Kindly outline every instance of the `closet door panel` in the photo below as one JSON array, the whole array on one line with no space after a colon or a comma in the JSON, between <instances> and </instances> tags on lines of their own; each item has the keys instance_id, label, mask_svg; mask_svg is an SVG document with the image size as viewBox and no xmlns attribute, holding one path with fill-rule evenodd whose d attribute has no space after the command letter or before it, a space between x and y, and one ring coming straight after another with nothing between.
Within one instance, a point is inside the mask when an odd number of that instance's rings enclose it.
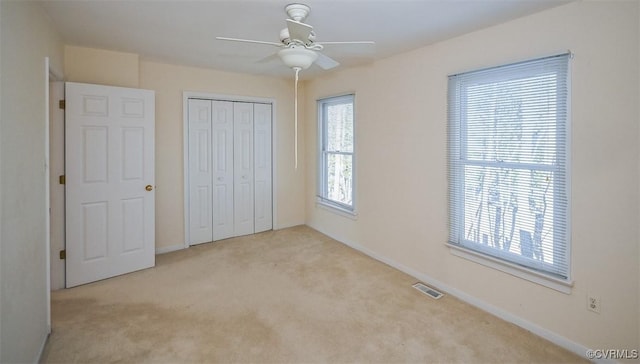
<instances>
[{"instance_id":1,"label":"closet door panel","mask_svg":"<svg viewBox=\"0 0 640 364\"><path fill-rule=\"evenodd\" d=\"M213 241L212 224L212 173L211 154L212 150L211 139L211 101L191 99L188 102L189 154L189 213L190 245Z\"/></svg>"},{"instance_id":2,"label":"closet door panel","mask_svg":"<svg viewBox=\"0 0 640 364\"><path fill-rule=\"evenodd\" d=\"M213 209L213 240L219 240L235 236L234 227L234 120L234 107L232 102L222 101L212 101L212 130L213 148L212 152L213 170L213 193L212 197Z\"/></svg>"},{"instance_id":3,"label":"closet door panel","mask_svg":"<svg viewBox=\"0 0 640 364\"><path fill-rule=\"evenodd\" d=\"M234 127L234 224L235 236L253 234L255 230L254 225L254 150L253 121L254 115L252 103L237 102L233 104Z\"/></svg>"},{"instance_id":4,"label":"closet door panel","mask_svg":"<svg viewBox=\"0 0 640 364\"><path fill-rule=\"evenodd\" d=\"M268 104L254 104L254 135L255 139L254 146L255 150L254 159L255 193L254 203L255 227L255 233L272 229L272 148L271 142L272 138L271 134L272 126L272 107Z\"/></svg>"}]
</instances>

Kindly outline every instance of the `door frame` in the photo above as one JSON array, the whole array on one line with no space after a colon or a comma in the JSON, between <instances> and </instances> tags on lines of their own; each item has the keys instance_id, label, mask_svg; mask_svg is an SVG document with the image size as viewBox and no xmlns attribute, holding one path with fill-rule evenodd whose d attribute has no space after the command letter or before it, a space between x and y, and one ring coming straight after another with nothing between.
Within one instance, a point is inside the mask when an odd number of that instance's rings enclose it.
<instances>
[{"instance_id":1,"label":"door frame","mask_svg":"<svg viewBox=\"0 0 640 364\"><path fill-rule=\"evenodd\" d=\"M44 58L45 87L44 91L45 95L45 126L44 135L45 193L45 234L44 238L45 246L46 298L46 315L47 333L51 334L51 243L50 239L51 229L51 200L50 196L51 192L50 179L50 161L51 157L50 132L51 119L50 110L50 83L56 81L63 81L63 73L51 62L49 57Z\"/></svg>"},{"instance_id":2,"label":"door frame","mask_svg":"<svg viewBox=\"0 0 640 364\"><path fill-rule=\"evenodd\" d=\"M64 99L64 82L61 78L55 79L50 79L50 93L49 98L50 102L49 129L49 174L50 180L49 184L50 192L49 198L50 204L50 214L49 218L50 224L50 229L49 233L50 241L50 290L53 291L65 288L65 260L59 259L59 251L65 249L64 230L65 232L64 185L59 184L58 176L64 175L64 110L59 108L58 101Z\"/></svg>"},{"instance_id":3,"label":"door frame","mask_svg":"<svg viewBox=\"0 0 640 364\"><path fill-rule=\"evenodd\" d=\"M246 96L222 94L208 93L189 91L183 91L183 170L184 202L184 248L189 248L190 234L189 228L190 218L189 214L190 208L189 199L189 155L188 100L192 98L196 99L225 101L236 102L244 102L270 104L272 108L271 130L272 148L272 163L271 167L272 171L272 216L273 220L272 229L276 229L277 223L277 212L276 179L277 161L275 157L274 148L276 144L276 100L272 98L266 98Z\"/></svg>"}]
</instances>

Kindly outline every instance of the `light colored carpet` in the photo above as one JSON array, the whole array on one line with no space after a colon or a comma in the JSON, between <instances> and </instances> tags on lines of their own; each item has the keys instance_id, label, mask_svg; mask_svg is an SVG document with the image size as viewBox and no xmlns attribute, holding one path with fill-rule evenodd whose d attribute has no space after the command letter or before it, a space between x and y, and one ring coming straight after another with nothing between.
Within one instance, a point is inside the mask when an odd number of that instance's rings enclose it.
<instances>
[{"instance_id":1,"label":"light colored carpet","mask_svg":"<svg viewBox=\"0 0 640 364\"><path fill-rule=\"evenodd\" d=\"M196 246L185 250L157 256L157 264L154 268L70 289L52 292L52 333L43 355L43 362L122 363L168 363L241 362L245 363L316 362L336 363L357 362L483 363L516 362L583 362L581 358L516 326L501 320L447 295L439 300L431 299L411 287L416 279L376 261L305 226L291 228Z\"/></svg>"}]
</instances>

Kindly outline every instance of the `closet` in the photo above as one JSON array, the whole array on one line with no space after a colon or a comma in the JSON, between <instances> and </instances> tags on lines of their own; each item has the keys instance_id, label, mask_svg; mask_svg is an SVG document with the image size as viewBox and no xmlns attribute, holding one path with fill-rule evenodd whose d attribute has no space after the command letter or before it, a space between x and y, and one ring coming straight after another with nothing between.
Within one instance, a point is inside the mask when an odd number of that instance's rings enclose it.
<instances>
[{"instance_id":1,"label":"closet","mask_svg":"<svg viewBox=\"0 0 640 364\"><path fill-rule=\"evenodd\" d=\"M188 103L188 187L189 207L188 212L189 245L191 245L260 232L272 229L272 104L196 99L189 98Z\"/></svg>"}]
</instances>

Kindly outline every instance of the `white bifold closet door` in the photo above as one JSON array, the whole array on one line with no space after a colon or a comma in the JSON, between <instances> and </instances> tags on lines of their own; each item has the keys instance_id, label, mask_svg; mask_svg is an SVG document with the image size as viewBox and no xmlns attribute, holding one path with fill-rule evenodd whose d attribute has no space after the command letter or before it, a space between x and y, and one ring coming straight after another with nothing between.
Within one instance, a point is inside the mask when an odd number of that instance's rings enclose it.
<instances>
[{"instance_id":1,"label":"white bifold closet door","mask_svg":"<svg viewBox=\"0 0 640 364\"><path fill-rule=\"evenodd\" d=\"M272 186L271 105L255 103L189 99L188 112L189 134L189 219L190 245L219 240L231 237L251 234L272 229Z\"/></svg>"}]
</instances>

